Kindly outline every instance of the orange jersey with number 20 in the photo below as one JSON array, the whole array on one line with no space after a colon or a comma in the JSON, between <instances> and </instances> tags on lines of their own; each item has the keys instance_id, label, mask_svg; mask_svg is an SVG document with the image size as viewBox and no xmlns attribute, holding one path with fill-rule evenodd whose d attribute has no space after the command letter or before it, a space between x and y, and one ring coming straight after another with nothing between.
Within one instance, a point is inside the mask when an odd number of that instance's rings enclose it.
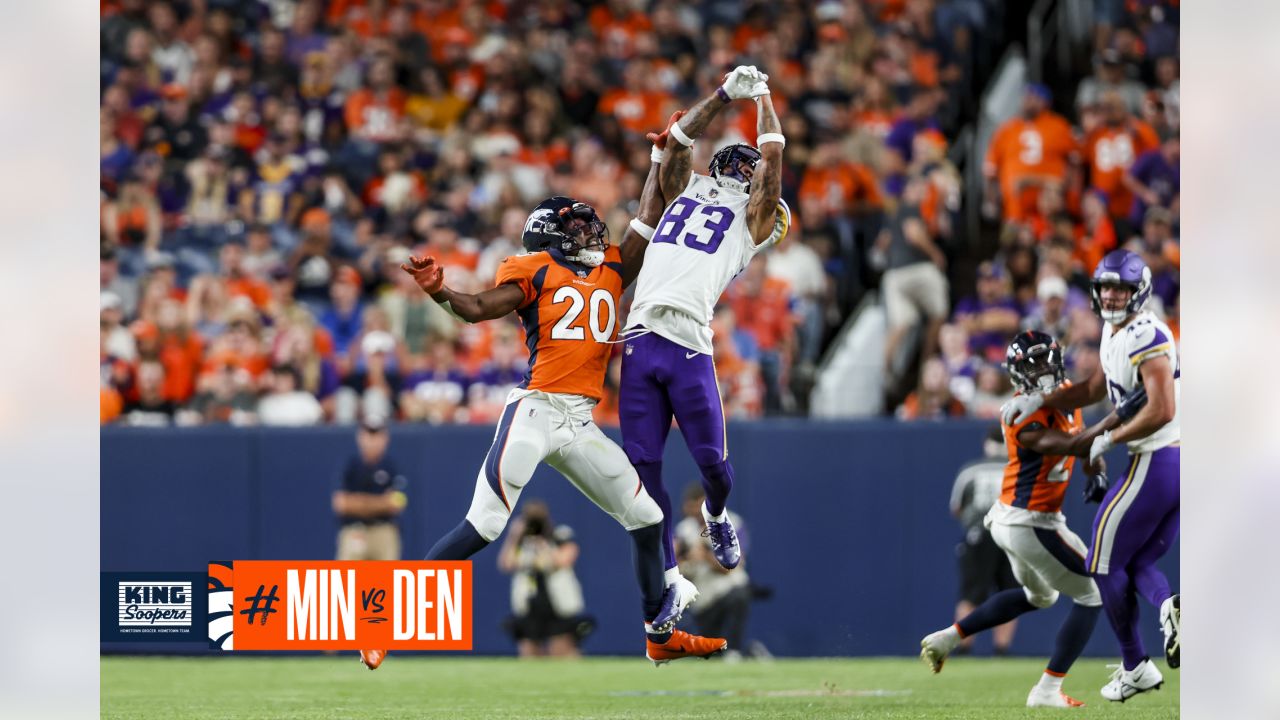
<instances>
[{"instance_id":1,"label":"orange jersey with number 20","mask_svg":"<svg viewBox=\"0 0 1280 720\"><path fill-rule=\"evenodd\" d=\"M611 246L605 252L605 261L597 268L587 268L568 261L553 250L509 257L499 264L495 284L515 284L524 292L524 299L516 312L523 324L530 355L530 372L523 387L550 393L575 394L600 400L603 396L604 379L618 325L618 309L622 292L621 257L617 247Z\"/></svg>"}]
</instances>

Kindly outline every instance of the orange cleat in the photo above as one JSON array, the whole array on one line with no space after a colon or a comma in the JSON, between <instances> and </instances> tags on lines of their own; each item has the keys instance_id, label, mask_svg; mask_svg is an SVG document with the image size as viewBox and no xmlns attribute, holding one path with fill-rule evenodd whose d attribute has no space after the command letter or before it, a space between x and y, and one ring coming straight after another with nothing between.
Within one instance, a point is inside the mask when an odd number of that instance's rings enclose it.
<instances>
[{"instance_id":1,"label":"orange cleat","mask_svg":"<svg viewBox=\"0 0 1280 720\"><path fill-rule=\"evenodd\" d=\"M376 670L380 665L387 655L387 650L359 650L360 662L365 665L370 670Z\"/></svg>"},{"instance_id":2,"label":"orange cleat","mask_svg":"<svg viewBox=\"0 0 1280 720\"><path fill-rule=\"evenodd\" d=\"M709 638L693 635L678 629L674 629L667 643L659 644L647 639L647 646L646 657L656 665L660 665L675 660L688 657L700 657L705 659L724 652L727 648L727 641L722 638Z\"/></svg>"}]
</instances>

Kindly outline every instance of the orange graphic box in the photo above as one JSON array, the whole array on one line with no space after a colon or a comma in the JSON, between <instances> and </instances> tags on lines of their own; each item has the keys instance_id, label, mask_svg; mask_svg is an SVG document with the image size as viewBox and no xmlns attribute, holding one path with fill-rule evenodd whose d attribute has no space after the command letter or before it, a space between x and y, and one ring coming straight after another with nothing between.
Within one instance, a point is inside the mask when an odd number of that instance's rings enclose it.
<instances>
[{"instance_id":1,"label":"orange graphic box","mask_svg":"<svg viewBox=\"0 0 1280 720\"><path fill-rule=\"evenodd\" d=\"M230 650L322 650L385 649L394 650L470 650L472 646L472 568L470 562L404 561L236 561L232 563L209 563L209 597L210 639L217 647Z\"/></svg>"}]
</instances>

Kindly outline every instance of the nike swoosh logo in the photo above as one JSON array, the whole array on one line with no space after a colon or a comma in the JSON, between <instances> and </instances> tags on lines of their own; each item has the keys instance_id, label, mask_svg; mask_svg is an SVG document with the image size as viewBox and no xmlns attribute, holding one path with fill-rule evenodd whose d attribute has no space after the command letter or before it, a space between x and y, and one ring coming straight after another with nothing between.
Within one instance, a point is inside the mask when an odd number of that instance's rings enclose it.
<instances>
[{"instance_id":1,"label":"nike swoosh logo","mask_svg":"<svg viewBox=\"0 0 1280 720\"><path fill-rule=\"evenodd\" d=\"M696 356L701 354L695 351L695 352L688 353L685 355L686 359L691 359Z\"/></svg>"}]
</instances>

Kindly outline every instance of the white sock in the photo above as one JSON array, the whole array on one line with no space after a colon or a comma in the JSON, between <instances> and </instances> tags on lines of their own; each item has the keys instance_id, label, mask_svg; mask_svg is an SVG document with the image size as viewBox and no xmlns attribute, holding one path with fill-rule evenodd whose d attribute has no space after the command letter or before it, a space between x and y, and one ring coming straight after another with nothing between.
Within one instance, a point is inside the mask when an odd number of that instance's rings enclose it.
<instances>
[{"instance_id":1,"label":"white sock","mask_svg":"<svg viewBox=\"0 0 1280 720\"><path fill-rule=\"evenodd\" d=\"M702 516L704 517L704 521L709 523L712 522L722 523L727 521L727 508L718 516L711 516L704 502L701 508Z\"/></svg>"},{"instance_id":2,"label":"white sock","mask_svg":"<svg viewBox=\"0 0 1280 720\"><path fill-rule=\"evenodd\" d=\"M682 576L682 575L678 567L673 567L665 570L664 577L665 584L668 586L675 584Z\"/></svg>"},{"instance_id":3,"label":"white sock","mask_svg":"<svg viewBox=\"0 0 1280 720\"><path fill-rule=\"evenodd\" d=\"M1054 675L1046 671L1042 675L1038 684L1041 688L1055 692L1061 692L1064 677Z\"/></svg>"}]
</instances>

